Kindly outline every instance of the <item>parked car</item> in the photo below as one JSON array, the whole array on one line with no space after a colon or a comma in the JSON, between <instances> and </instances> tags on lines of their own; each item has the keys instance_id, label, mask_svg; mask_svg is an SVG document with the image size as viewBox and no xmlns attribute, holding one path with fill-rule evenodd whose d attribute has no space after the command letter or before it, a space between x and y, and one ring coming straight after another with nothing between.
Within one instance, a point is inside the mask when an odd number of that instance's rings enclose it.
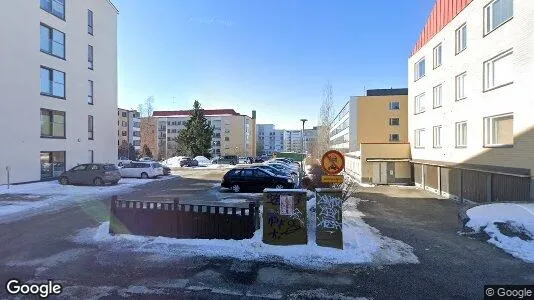
<instances>
[{"instance_id":1,"label":"parked car","mask_svg":"<svg viewBox=\"0 0 534 300\"><path fill-rule=\"evenodd\" d=\"M221 187L230 188L233 192L248 191L262 191L266 188L270 188L285 189L294 187L294 183L293 179L283 176L276 175L269 171L254 167L246 168L235 168L229 171L224 175L221 183Z\"/></svg>"},{"instance_id":2,"label":"parked car","mask_svg":"<svg viewBox=\"0 0 534 300\"><path fill-rule=\"evenodd\" d=\"M139 162L134 162L125 165L120 169L120 173L122 177L130 177L141 178L145 179L148 178L156 178L162 174L163 174L163 169L159 163L151 162L145 162L137 161Z\"/></svg>"},{"instance_id":3,"label":"parked car","mask_svg":"<svg viewBox=\"0 0 534 300\"><path fill-rule=\"evenodd\" d=\"M234 165L238 164L238 157L234 155L228 155L220 157L219 157L213 161L213 163L220 164L227 164Z\"/></svg>"},{"instance_id":4,"label":"parked car","mask_svg":"<svg viewBox=\"0 0 534 300\"><path fill-rule=\"evenodd\" d=\"M279 176L283 176L294 179L295 181L296 174L287 173L287 172L280 170L272 166L261 164L256 166L254 167L256 167L263 170L266 170L274 174Z\"/></svg>"},{"instance_id":5,"label":"parked car","mask_svg":"<svg viewBox=\"0 0 534 300\"><path fill-rule=\"evenodd\" d=\"M254 163L263 163L265 160L264 159L260 157L257 157L253 159Z\"/></svg>"},{"instance_id":6,"label":"parked car","mask_svg":"<svg viewBox=\"0 0 534 300\"><path fill-rule=\"evenodd\" d=\"M150 157L143 157L138 160L141 162L150 162L154 161L154 159Z\"/></svg>"},{"instance_id":7,"label":"parked car","mask_svg":"<svg viewBox=\"0 0 534 300\"><path fill-rule=\"evenodd\" d=\"M182 167L186 166L187 167L198 166L198 161L190 157L183 157L180 161L180 167Z\"/></svg>"},{"instance_id":8,"label":"parked car","mask_svg":"<svg viewBox=\"0 0 534 300\"><path fill-rule=\"evenodd\" d=\"M125 165L123 164L128 164L132 162L132 160L131 160L126 157L120 157L118 158L118 162L117 164L119 167Z\"/></svg>"},{"instance_id":9,"label":"parked car","mask_svg":"<svg viewBox=\"0 0 534 300\"><path fill-rule=\"evenodd\" d=\"M161 174L158 174L162 176L165 175L169 175L170 173L170 168L166 166L164 166L160 163L154 163L158 166L156 167L161 167ZM168 169L168 173L166 173L166 169Z\"/></svg>"},{"instance_id":10,"label":"parked car","mask_svg":"<svg viewBox=\"0 0 534 300\"><path fill-rule=\"evenodd\" d=\"M59 183L63 185L72 184L83 184L100 186L106 184L117 184L121 178L121 174L118 169L116 165L112 164L100 164L82 164L72 168L69 170L62 173L58 178Z\"/></svg>"},{"instance_id":11,"label":"parked car","mask_svg":"<svg viewBox=\"0 0 534 300\"><path fill-rule=\"evenodd\" d=\"M238 163L241 164L246 164L250 163L250 162L247 157L239 157L238 159Z\"/></svg>"},{"instance_id":12,"label":"parked car","mask_svg":"<svg viewBox=\"0 0 534 300\"><path fill-rule=\"evenodd\" d=\"M288 165L282 163L278 163L274 162L270 161L272 162L267 162L266 165L271 166L279 170L287 173L294 176L297 175L298 175L298 170L295 170Z\"/></svg>"}]
</instances>

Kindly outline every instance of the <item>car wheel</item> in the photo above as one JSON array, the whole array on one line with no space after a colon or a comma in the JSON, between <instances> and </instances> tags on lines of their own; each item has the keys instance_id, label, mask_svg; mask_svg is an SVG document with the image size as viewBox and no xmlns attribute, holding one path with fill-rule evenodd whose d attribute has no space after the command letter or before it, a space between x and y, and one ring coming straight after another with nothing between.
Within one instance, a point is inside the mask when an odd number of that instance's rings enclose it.
<instances>
[{"instance_id":1,"label":"car wheel","mask_svg":"<svg viewBox=\"0 0 534 300\"><path fill-rule=\"evenodd\" d=\"M68 185L69 183L69 181L67 177L62 177L59 179L59 183L62 185Z\"/></svg>"},{"instance_id":2,"label":"car wheel","mask_svg":"<svg viewBox=\"0 0 534 300\"><path fill-rule=\"evenodd\" d=\"M233 184L231 188L234 193L239 193L241 189L239 185L237 184Z\"/></svg>"},{"instance_id":3,"label":"car wheel","mask_svg":"<svg viewBox=\"0 0 534 300\"><path fill-rule=\"evenodd\" d=\"M144 179L148 179L149 177L147 173L143 172L142 174L141 172L141 178Z\"/></svg>"},{"instance_id":4,"label":"car wheel","mask_svg":"<svg viewBox=\"0 0 534 300\"><path fill-rule=\"evenodd\" d=\"M104 183L102 179L98 177L94 179L93 184L96 186L102 186Z\"/></svg>"},{"instance_id":5,"label":"car wheel","mask_svg":"<svg viewBox=\"0 0 534 300\"><path fill-rule=\"evenodd\" d=\"M274 187L277 189L284 189L284 186L282 184L278 184Z\"/></svg>"}]
</instances>

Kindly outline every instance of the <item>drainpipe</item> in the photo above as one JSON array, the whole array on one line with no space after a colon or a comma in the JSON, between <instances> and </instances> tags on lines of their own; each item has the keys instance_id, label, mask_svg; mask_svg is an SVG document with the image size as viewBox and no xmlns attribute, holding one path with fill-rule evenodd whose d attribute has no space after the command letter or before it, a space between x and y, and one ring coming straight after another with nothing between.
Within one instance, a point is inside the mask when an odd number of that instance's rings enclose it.
<instances>
[{"instance_id":1,"label":"drainpipe","mask_svg":"<svg viewBox=\"0 0 534 300\"><path fill-rule=\"evenodd\" d=\"M9 190L10 186L10 167L8 166L6 166L7 182L7 187Z\"/></svg>"}]
</instances>

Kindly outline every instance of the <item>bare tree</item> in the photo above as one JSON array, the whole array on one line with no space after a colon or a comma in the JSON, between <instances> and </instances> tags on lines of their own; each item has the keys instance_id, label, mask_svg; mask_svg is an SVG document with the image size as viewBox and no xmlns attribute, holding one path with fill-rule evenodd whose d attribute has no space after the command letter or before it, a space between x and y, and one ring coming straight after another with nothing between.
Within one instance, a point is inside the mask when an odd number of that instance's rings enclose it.
<instances>
[{"instance_id":1,"label":"bare tree","mask_svg":"<svg viewBox=\"0 0 534 300\"><path fill-rule=\"evenodd\" d=\"M137 107L137 109L141 117L145 117L144 107L143 104L139 104Z\"/></svg>"},{"instance_id":2,"label":"bare tree","mask_svg":"<svg viewBox=\"0 0 534 300\"><path fill-rule=\"evenodd\" d=\"M155 100L153 96L149 96L145 101L144 106L145 112L147 117L151 117L153 113L154 109L153 104Z\"/></svg>"},{"instance_id":3,"label":"bare tree","mask_svg":"<svg viewBox=\"0 0 534 300\"><path fill-rule=\"evenodd\" d=\"M330 131L333 124L332 124L334 117L333 89L332 84L329 82L323 87L322 102L319 115L319 123L317 144L316 151L316 155L319 156L329 150L331 146L330 139Z\"/></svg>"}]
</instances>

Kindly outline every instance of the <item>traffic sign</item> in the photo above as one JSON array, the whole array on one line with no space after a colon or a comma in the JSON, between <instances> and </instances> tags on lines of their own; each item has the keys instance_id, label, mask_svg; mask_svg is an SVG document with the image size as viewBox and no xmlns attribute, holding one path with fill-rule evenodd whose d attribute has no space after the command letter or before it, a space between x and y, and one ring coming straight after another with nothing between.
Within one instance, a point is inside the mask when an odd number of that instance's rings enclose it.
<instances>
[{"instance_id":1,"label":"traffic sign","mask_svg":"<svg viewBox=\"0 0 534 300\"><path fill-rule=\"evenodd\" d=\"M343 175L323 175L321 178L321 182L324 183L328 183L339 184L343 183L344 179Z\"/></svg>"},{"instance_id":2,"label":"traffic sign","mask_svg":"<svg viewBox=\"0 0 534 300\"><path fill-rule=\"evenodd\" d=\"M338 151L334 150L331 150L326 152L323 156L321 160L321 164L324 171L330 175L335 175L339 173L344 169L345 163L344 157L343 154Z\"/></svg>"}]
</instances>

